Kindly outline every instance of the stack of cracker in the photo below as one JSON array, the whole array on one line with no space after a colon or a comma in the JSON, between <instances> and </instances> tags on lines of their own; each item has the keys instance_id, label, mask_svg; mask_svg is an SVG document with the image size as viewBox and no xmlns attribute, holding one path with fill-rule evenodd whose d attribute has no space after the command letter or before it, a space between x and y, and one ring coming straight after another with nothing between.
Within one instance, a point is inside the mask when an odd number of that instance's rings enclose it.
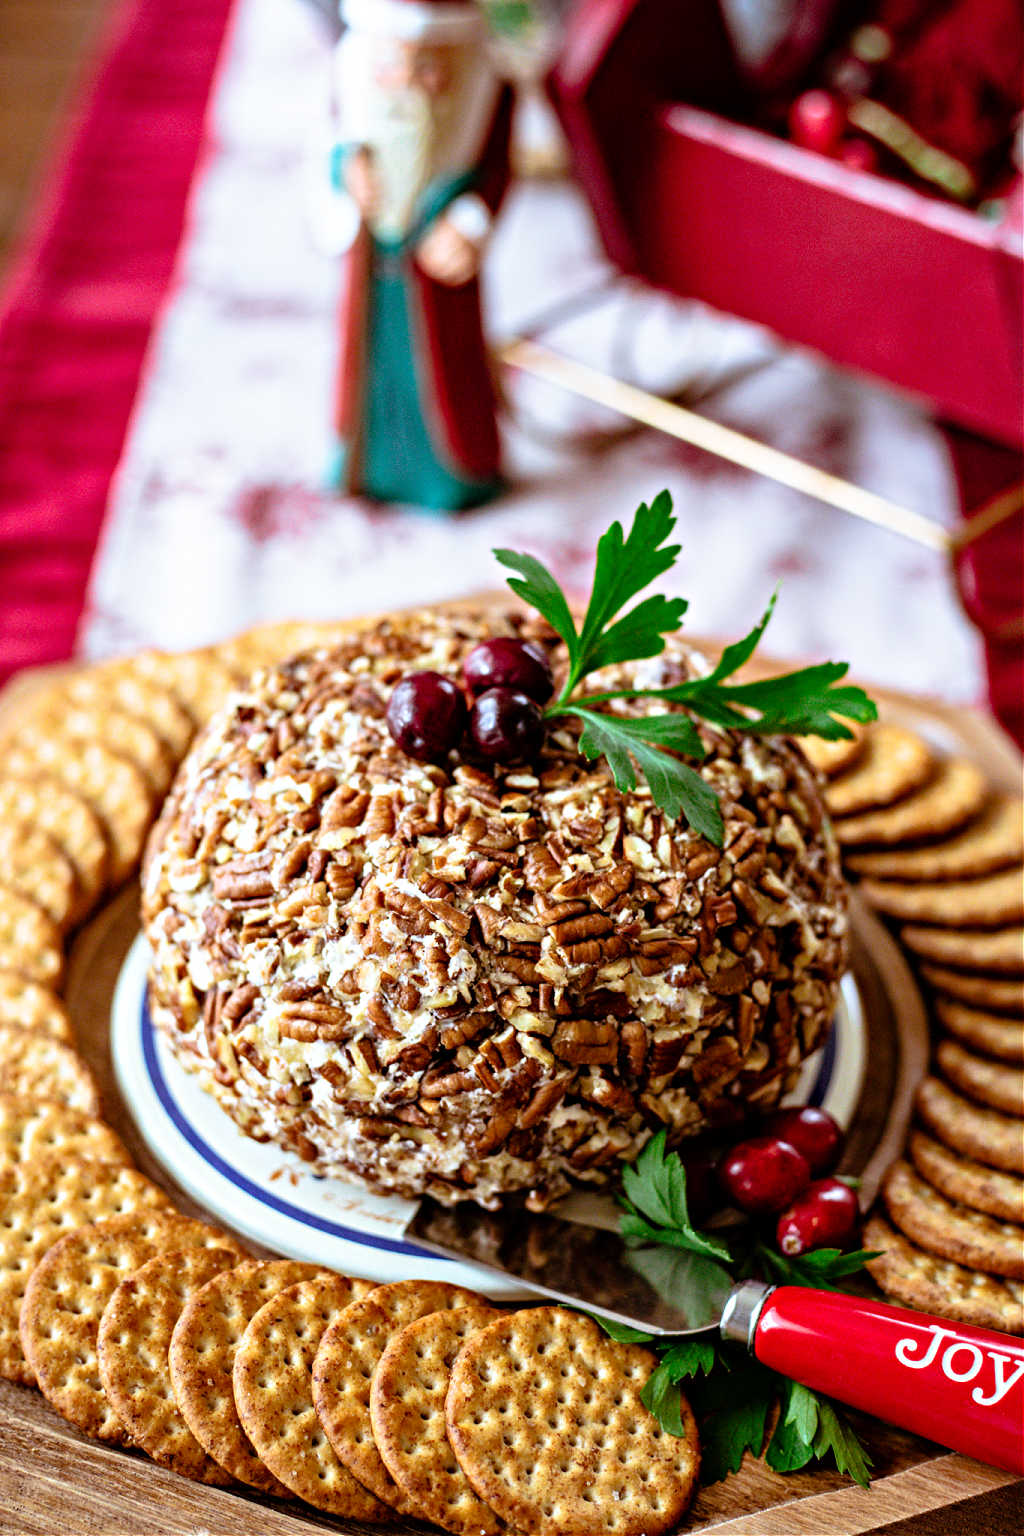
<instances>
[{"instance_id":1,"label":"stack of cracker","mask_svg":"<svg viewBox=\"0 0 1024 1536\"><path fill-rule=\"evenodd\" d=\"M865 1229L865 1245L886 1251L869 1267L880 1287L895 1299L951 1318L1017 1333L1024 1332L1024 979L1024 833L1021 798L994 791L979 768L965 759L938 756L918 735L897 725L878 724L849 743L811 744L808 752L830 779L827 795L847 868L872 908L894 923L929 995L935 1038L932 1074L920 1085L907 1156L888 1173L881 1196L885 1214L874 1215Z\"/></svg>"},{"instance_id":2,"label":"stack of cracker","mask_svg":"<svg viewBox=\"0 0 1024 1536\"><path fill-rule=\"evenodd\" d=\"M685 1402L683 1437L669 1436L643 1405L640 1393L657 1362L645 1349L610 1342L588 1317L555 1306L503 1313L477 1293L442 1283L412 1280L380 1286L294 1261L250 1259L231 1236L175 1212L166 1194L129 1165L124 1147L101 1121L58 1102L0 1098L0 1376L37 1387L64 1418L89 1437L143 1450L161 1467L213 1486L243 1485L276 1497L296 1497L328 1513L380 1525L402 1515L425 1519L458 1536L497 1536L507 1527L532 1533L560 1530L586 1536L665 1532L677 1525L691 1498L698 1467L697 1432Z\"/></svg>"}]
</instances>

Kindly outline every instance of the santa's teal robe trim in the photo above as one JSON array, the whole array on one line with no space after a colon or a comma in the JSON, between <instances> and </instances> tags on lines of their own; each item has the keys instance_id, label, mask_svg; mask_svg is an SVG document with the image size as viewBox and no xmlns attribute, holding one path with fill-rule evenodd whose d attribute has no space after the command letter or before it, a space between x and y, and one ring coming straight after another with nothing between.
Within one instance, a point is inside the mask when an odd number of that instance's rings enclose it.
<instances>
[{"instance_id":1,"label":"santa's teal robe trim","mask_svg":"<svg viewBox=\"0 0 1024 1536\"><path fill-rule=\"evenodd\" d=\"M430 382L419 377L416 364L424 362L415 349L411 309L411 254L437 217L476 182L474 171L437 180L422 193L413 226L401 240L386 241L373 237L366 308L365 364L358 483L362 493L380 500L418 505L431 510L458 510L478 504L495 494L496 479L477 480L462 474L441 458L430 435L423 401ZM339 442L331 476L336 484L342 482L351 445ZM343 161L336 161L336 176L340 180Z\"/></svg>"}]
</instances>

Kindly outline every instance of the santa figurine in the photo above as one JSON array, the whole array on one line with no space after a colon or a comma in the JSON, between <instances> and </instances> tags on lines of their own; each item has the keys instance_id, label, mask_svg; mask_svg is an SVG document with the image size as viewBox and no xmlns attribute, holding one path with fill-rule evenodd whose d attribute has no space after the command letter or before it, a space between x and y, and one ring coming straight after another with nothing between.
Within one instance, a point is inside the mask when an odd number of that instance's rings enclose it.
<instances>
[{"instance_id":1,"label":"santa figurine","mask_svg":"<svg viewBox=\"0 0 1024 1536\"><path fill-rule=\"evenodd\" d=\"M512 94L489 62L484 19L472 0L341 0L340 13L346 27L336 53L337 140L332 157L333 245L344 252L333 484L340 490L442 510L457 510L485 501L500 485L495 393L482 328L479 276L482 251L507 182Z\"/></svg>"}]
</instances>

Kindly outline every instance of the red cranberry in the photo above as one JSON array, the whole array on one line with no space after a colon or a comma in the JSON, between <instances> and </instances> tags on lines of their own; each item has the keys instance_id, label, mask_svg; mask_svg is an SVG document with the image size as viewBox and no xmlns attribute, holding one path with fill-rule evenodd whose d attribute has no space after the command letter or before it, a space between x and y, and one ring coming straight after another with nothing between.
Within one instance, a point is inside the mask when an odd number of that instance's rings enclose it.
<instances>
[{"instance_id":1,"label":"red cranberry","mask_svg":"<svg viewBox=\"0 0 1024 1536\"><path fill-rule=\"evenodd\" d=\"M825 155L831 155L835 152L845 126L845 112L840 100L829 92L819 89L811 89L798 96L790 108L789 119L790 135L794 143Z\"/></svg>"},{"instance_id":2,"label":"red cranberry","mask_svg":"<svg viewBox=\"0 0 1024 1536\"><path fill-rule=\"evenodd\" d=\"M549 700L554 690L553 675L546 655L541 647L530 642L504 637L483 641L471 650L464 663L463 675L467 690L475 696L489 689L498 687L515 689L542 705Z\"/></svg>"},{"instance_id":3,"label":"red cranberry","mask_svg":"<svg viewBox=\"0 0 1024 1536\"><path fill-rule=\"evenodd\" d=\"M480 695L470 712L469 719L470 735L480 755L491 761L515 762L529 759L538 752L543 736L543 720L539 706L523 692L504 688L493 688Z\"/></svg>"},{"instance_id":4,"label":"red cranberry","mask_svg":"<svg viewBox=\"0 0 1024 1536\"><path fill-rule=\"evenodd\" d=\"M835 1178L824 1178L812 1183L779 1218L776 1230L777 1244L782 1253L793 1257L820 1247L844 1247L854 1233L859 1217L859 1206L856 1194L848 1185Z\"/></svg>"},{"instance_id":5,"label":"red cranberry","mask_svg":"<svg viewBox=\"0 0 1024 1536\"><path fill-rule=\"evenodd\" d=\"M726 1194L737 1207L751 1214L776 1213L788 1206L807 1186L810 1179L810 1169L806 1158L790 1143L774 1136L763 1136L741 1142L723 1157L718 1169L719 1179Z\"/></svg>"},{"instance_id":6,"label":"red cranberry","mask_svg":"<svg viewBox=\"0 0 1024 1536\"><path fill-rule=\"evenodd\" d=\"M817 1107L805 1106L784 1109L775 1113L767 1120L765 1129L768 1134L781 1138L797 1148L807 1160L812 1177L817 1177L830 1171L836 1166L842 1151L844 1137L841 1128L831 1115Z\"/></svg>"},{"instance_id":7,"label":"red cranberry","mask_svg":"<svg viewBox=\"0 0 1024 1536\"><path fill-rule=\"evenodd\" d=\"M839 160L852 169L866 173L875 173L878 169L878 156L873 146L867 139L851 138L841 144L838 151Z\"/></svg>"},{"instance_id":8,"label":"red cranberry","mask_svg":"<svg viewBox=\"0 0 1024 1536\"><path fill-rule=\"evenodd\" d=\"M398 682L392 692L386 712L387 725L394 740L403 751L417 760L434 761L441 759L458 744L465 728L466 706L461 690L451 679L431 670L407 675Z\"/></svg>"}]
</instances>

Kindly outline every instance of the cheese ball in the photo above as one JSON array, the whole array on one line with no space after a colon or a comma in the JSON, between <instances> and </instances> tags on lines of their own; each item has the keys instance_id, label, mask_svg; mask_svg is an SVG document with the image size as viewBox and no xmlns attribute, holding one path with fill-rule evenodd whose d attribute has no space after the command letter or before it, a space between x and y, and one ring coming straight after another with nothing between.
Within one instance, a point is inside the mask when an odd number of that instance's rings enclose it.
<instances>
[{"instance_id":1,"label":"cheese ball","mask_svg":"<svg viewBox=\"0 0 1024 1536\"><path fill-rule=\"evenodd\" d=\"M631 792L617 790L606 760L586 761L573 720L550 720L536 761L516 766L482 764L465 745L438 765L408 758L391 739L384 716L392 688L407 673L433 669L457 681L470 648L499 634L544 644L557 675L565 670L564 647L541 622L523 614L429 610L382 619L340 642L260 673L215 716L188 754L148 845L142 886L152 1015L176 1055L248 1135L298 1154L317 1173L356 1181L379 1192L496 1207L515 1193L539 1210L577 1184L608 1184L663 1126L672 1144L776 1103L829 1028L846 953L847 913L838 854L814 773L794 744L698 725L708 756L696 767L720 797L726 837L722 850L658 809L643 778ZM661 657L597 673L596 688L669 685L708 667L676 638ZM665 708L648 699L608 705L634 715Z\"/></svg>"}]
</instances>

